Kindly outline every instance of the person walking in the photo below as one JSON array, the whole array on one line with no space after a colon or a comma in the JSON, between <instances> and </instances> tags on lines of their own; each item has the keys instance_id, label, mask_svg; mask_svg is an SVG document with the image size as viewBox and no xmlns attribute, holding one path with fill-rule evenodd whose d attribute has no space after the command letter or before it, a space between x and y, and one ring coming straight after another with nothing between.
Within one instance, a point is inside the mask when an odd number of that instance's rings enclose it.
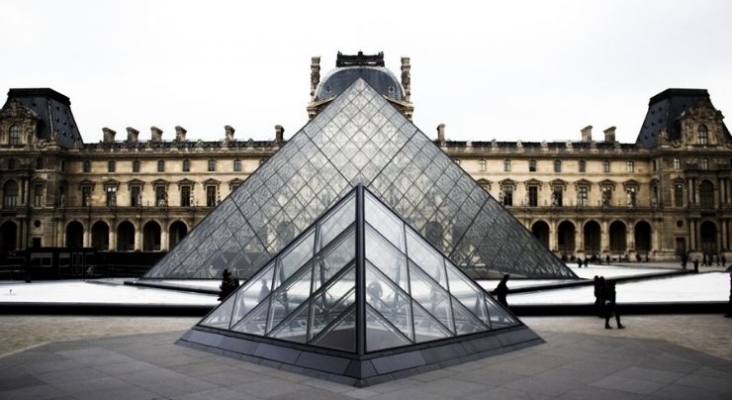
<instances>
[{"instance_id":1,"label":"person walking","mask_svg":"<svg viewBox=\"0 0 732 400\"><path fill-rule=\"evenodd\" d=\"M507 286L507 282L510 276L509 274L505 274L495 289L494 292L499 303L503 304L504 306L508 308L507 295L509 290Z\"/></svg>"},{"instance_id":2,"label":"person walking","mask_svg":"<svg viewBox=\"0 0 732 400\"><path fill-rule=\"evenodd\" d=\"M607 281L605 285L604 295L605 317L605 329L612 329L609 323L610 318L614 316L616 321L617 327L619 329L623 329L626 327L621 324L620 317L619 313L617 309L616 298L616 285L615 281Z\"/></svg>"}]
</instances>

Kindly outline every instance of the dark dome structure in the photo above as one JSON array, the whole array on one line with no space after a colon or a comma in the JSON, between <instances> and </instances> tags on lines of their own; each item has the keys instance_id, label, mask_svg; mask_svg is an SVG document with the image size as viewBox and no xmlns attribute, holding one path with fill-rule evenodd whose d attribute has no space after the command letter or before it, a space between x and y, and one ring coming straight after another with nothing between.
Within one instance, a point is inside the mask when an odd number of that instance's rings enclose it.
<instances>
[{"instance_id":1,"label":"dark dome structure","mask_svg":"<svg viewBox=\"0 0 732 400\"><path fill-rule=\"evenodd\" d=\"M323 100L335 97L339 95L354 82L360 78L364 80L380 94L386 97L402 101L404 98L404 92L398 78L389 70L382 66L359 65L359 66L340 67L329 72L318 86L315 96L315 101Z\"/></svg>"}]
</instances>

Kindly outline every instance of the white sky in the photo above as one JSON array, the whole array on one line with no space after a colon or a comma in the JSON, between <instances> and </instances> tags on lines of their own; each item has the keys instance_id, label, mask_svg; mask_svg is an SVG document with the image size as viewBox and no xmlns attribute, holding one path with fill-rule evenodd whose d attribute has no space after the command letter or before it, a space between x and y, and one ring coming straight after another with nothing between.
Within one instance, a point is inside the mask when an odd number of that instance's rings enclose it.
<instances>
[{"instance_id":1,"label":"white sky","mask_svg":"<svg viewBox=\"0 0 732 400\"><path fill-rule=\"evenodd\" d=\"M101 140L103 126L117 131L117 140L125 140L128 125L141 131L141 140L149 140L151 125L163 129L165 141L173 138L176 124L188 129L187 139L222 140L226 124L234 126L237 139L273 140L275 124L284 125L287 139L307 122L306 105L309 100L310 56L321 56L321 77L334 67L337 50L347 54L384 52L387 66L400 76L400 56L412 57L412 100L415 106L414 123L432 138L437 125L445 122L448 140L579 140L581 127L594 125L593 139L602 141L604 128L617 126L617 140L633 143L641 126L650 97L667 88L706 88L716 108L732 114L732 2L724 0L558 1L434 2L430 5L399 0L339 1L114 1L104 0L72 1L0 0L0 88L50 87L70 97L76 121L87 144Z\"/></svg>"}]
</instances>

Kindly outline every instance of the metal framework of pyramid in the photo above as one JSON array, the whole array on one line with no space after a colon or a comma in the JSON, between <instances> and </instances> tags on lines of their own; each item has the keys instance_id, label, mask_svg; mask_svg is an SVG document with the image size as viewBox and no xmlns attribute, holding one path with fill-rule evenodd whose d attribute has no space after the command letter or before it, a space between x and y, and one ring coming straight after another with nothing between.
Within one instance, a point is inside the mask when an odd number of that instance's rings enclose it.
<instances>
[{"instance_id":1,"label":"metal framework of pyramid","mask_svg":"<svg viewBox=\"0 0 732 400\"><path fill-rule=\"evenodd\" d=\"M571 279L577 276L533 236L529 231L419 130L363 80L359 79L316 116L216 208L150 271L144 278L186 279L217 278L227 268L240 278L249 278L328 209L359 183L366 186L453 263L475 278L495 277L506 272L518 277Z\"/></svg>"},{"instance_id":2,"label":"metal framework of pyramid","mask_svg":"<svg viewBox=\"0 0 732 400\"><path fill-rule=\"evenodd\" d=\"M181 338L177 343L357 386L365 386L543 342L530 330L364 187L358 185L221 304Z\"/></svg>"}]
</instances>

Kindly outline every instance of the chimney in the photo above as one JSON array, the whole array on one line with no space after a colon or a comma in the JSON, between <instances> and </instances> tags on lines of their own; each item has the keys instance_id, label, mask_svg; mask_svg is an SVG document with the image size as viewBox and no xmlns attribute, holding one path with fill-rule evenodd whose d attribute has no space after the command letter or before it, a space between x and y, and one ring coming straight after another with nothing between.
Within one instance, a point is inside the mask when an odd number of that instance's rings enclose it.
<instances>
[{"instance_id":1,"label":"chimney","mask_svg":"<svg viewBox=\"0 0 732 400\"><path fill-rule=\"evenodd\" d=\"M131 127L126 127L127 133L127 142L130 143L137 143L138 141L139 135L139 131Z\"/></svg>"},{"instance_id":2,"label":"chimney","mask_svg":"<svg viewBox=\"0 0 732 400\"><path fill-rule=\"evenodd\" d=\"M591 142L592 140L592 125L587 126L581 130L582 137L582 141L585 142Z\"/></svg>"},{"instance_id":3,"label":"chimney","mask_svg":"<svg viewBox=\"0 0 732 400\"><path fill-rule=\"evenodd\" d=\"M115 139L116 132L106 127L105 127L101 130L103 130L103 142L106 143L112 143L116 140Z\"/></svg>"},{"instance_id":4,"label":"chimney","mask_svg":"<svg viewBox=\"0 0 732 400\"><path fill-rule=\"evenodd\" d=\"M234 139L234 137L235 129L229 125L227 125L224 127L225 131L225 137L226 141L233 141Z\"/></svg>"},{"instance_id":5,"label":"chimney","mask_svg":"<svg viewBox=\"0 0 732 400\"><path fill-rule=\"evenodd\" d=\"M446 124L442 123L438 125L437 130L438 142L441 147L445 145L446 140L445 139L445 125Z\"/></svg>"},{"instance_id":6,"label":"chimney","mask_svg":"<svg viewBox=\"0 0 732 400\"><path fill-rule=\"evenodd\" d=\"M186 129L180 126L176 126L175 128L176 134L176 141L180 142L184 142L186 139Z\"/></svg>"},{"instance_id":7,"label":"chimney","mask_svg":"<svg viewBox=\"0 0 732 400\"><path fill-rule=\"evenodd\" d=\"M402 85L404 89L404 101L410 102L411 92L411 65L409 57L402 57L401 59Z\"/></svg>"},{"instance_id":8,"label":"chimney","mask_svg":"<svg viewBox=\"0 0 732 400\"><path fill-rule=\"evenodd\" d=\"M612 126L604 130L605 138L605 142L612 143L616 142L615 141L615 133L616 127Z\"/></svg>"},{"instance_id":9,"label":"chimney","mask_svg":"<svg viewBox=\"0 0 732 400\"><path fill-rule=\"evenodd\" d=\"M275 144L279 146L283 143L284 132L284 128L280 125L275 125L275 134L276 132L275 139Z\"/></svg>"},{"instance_id":10,"label":"chimney","mask_svg":"<svg viewBox=\"0 0 732 400\"><path fill-rule=\"evenodd\" d=\"M151 130L151 141L154 142L161 142L162 140L162 135L163 131L156 127L154 126L150 128Z\"/></svg>"}]
</instances>

